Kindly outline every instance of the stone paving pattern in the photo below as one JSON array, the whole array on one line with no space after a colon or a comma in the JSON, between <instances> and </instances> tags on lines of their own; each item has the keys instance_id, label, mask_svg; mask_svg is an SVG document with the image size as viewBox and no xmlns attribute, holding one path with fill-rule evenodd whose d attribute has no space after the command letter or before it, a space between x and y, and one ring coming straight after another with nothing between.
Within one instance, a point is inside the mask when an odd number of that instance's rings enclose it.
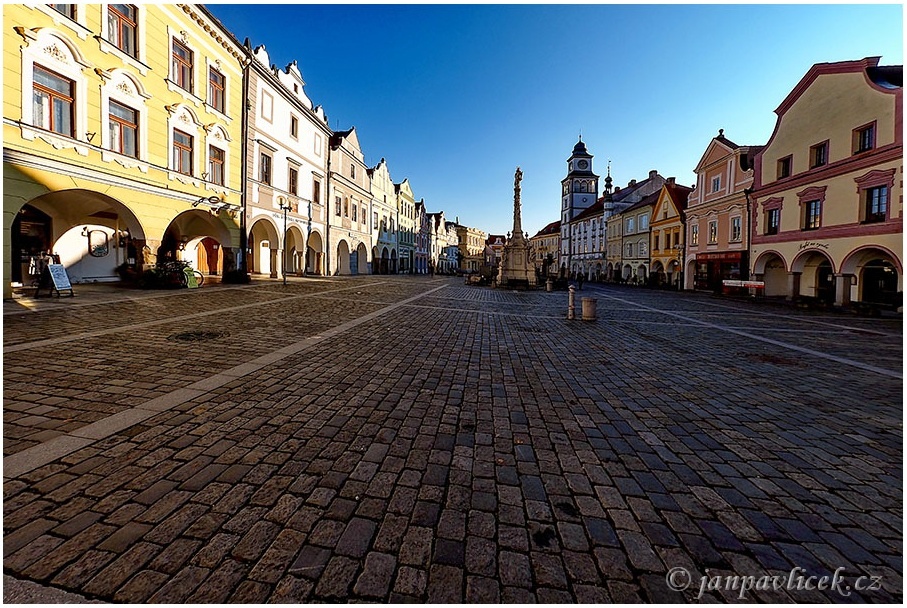
<instances>
[{"instance_id":1,"label":"stone paving pattern","mask_svg":"<svg viewBox=\"0 0 907 608\"><path fill-rule=\"evenodd\" d=\"M813 590L751 591L746 598L763 602L844 601L899 602L902 598L902 321L799 312L693 295L591 285L576 295L598 297L598 322L565 321L566 293L493 291L445 278L363 277L210 288L158 297L4 315L4 430L5 455L16 454L259 356L442 286L371 319L33 470L4 480L4 573L109 602L292 602L358 600L392 602L695 602L700 576L786 574L797 565L811 575L882 576L882 589L841 595ZM842 359L833 361L696 323L729 327ZM695 584L681 593L667 588L664 574L675 566L689 569ZM714 591L702 601L736 601L736 591ZM865 364L891 373L864 371L853 364ZM187 342L173 336L203 331Z\"/></svg>"}]
</instances>

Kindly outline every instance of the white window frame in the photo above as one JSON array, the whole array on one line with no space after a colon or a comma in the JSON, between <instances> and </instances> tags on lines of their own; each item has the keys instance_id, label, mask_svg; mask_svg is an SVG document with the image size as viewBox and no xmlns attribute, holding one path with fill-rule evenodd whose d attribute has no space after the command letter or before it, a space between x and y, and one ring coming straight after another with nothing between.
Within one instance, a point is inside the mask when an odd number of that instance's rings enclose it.
<instances>
[{"instance_id":1,"label":"white window frame","mask_svg":"<svg viewBox=\"0 0 907 608\"><path fill-rule=\"evenodd\" d=\"M228 192L230 184L230 170L231 156L229 150L229 144L231 141L228 130L220 125L215 125L207 130L204 145L204 168L206 173L208 172L210 160L210 147L215 147L224 153L224 161L223 165L224 179L224 185L217 184L206 178L205 189L226 195Z\"/></svg>"},{"instance_id":2,"label":"white window frame","mask_svg":"<svg viewBox=\"0 0 907 608\"><path fill-rule=\"evenodd\" d=\"M730 235L729 242L742 242L742 216L734 216L730 218ZM737 232L735 237L735 231ZM737 223L735 224L735 219Z\"/></svg>"},{"instance_id":3,"label":"white window frame","mask_svg":"<svg viewBox=\"0 0 907 608\"><path fill-rule=\"evenodd\" d=\"M230 78L219 59L212 60L206 56L205 61L205 109L215 115L223 118L229 122L232 120L230 113L231 110L229 90L231 86ZM222 112L209 103L210 71L212 68L221 74L224 79L224 110Z\"/></svg>"},{"instance_id":4,"label":"white window frame","mask_svg":"<svg viewBox=\"0 0 907 608\"><path fill-rule=\"evenodd\" d=\"M151 68L141 60L146 58L146 33L147 29L146 22L147 4L136 4L136 18L137 36L136 45L138 58L133 57L122 51L115 45L108 41L109 35L108 19L107 19L109 3L98 5L88 5L93 7L100 6L101 12L101 31L99 39L100 50L105 53L115 55L128 65L137 69L142 76L147 76ZM80 3L79 8L83 9L87 6Z\"/></svg>"},{"instance_id":5,"label":"white window frame","mask_svg":"<svg viewBox=\"0 0 907 608\"><path fill-rule=\"evenodd\" d=\"M178 94L197 108L212 108L207 105L206 101L197 95L199 88L199 66L204 65L207 70L207 63L199 61L205 56L190 42L188 34L184 31L179 31L168 24L167 31L167 74L166 83L169 90ZM178 41L193 53L192 74L193 91L191 92L178 85L174 77L172 56L174 39ZM204 84L205 94L207 96L207 71L201 80Z\"/></svg>"},{"instance_id":6,"label":"white window frame","mask_svg":"<svg viewBox=\"0 0 907 608\"><path fill-rule=\"evenodd\" d=\"M107 72L102 72L102 78L105 82L101 88L101 118L103 126L100 133L101 137L102 161L115 161L122 165L130 168L138 167L143 173L147 173L149 167L148 142L148 110L146 102L152 96L145 91L140 81L124 70L116 69ZM138 112L138 131L137 138L138 158L123 155L112 150L108 126L111 100L128 107Z\"/></svg>"},{"instance_id":7,"label":"white window frame","mask_svg":"<svg viewBox=\"0 0 907 608\"><path fill-rule=\"evenodd\" d=\"M21 47L22 66L21 130L23 139L30 141L39 138L58 149L69 148L75 149L81 156L87 156L91 145L88 141L87 116L88 100L87 79L83 71L92 66L83 58L78 49L65 35L51 28L42 28L37 31L31 30L23 30L22 35L28 39L29 43ZM73 82L73 129L74 137L70 137L35 126L33 110L34 64L57 73ZM106 118L104 124L106 129Z\"/></svg>"},{"instance_id":8,"label":"white window frame","mask_svg":"<svg viewBox=\"0 0 907 608\"><path fill-rule=\"evenodd\" d=\"M718 193L721 189L721 174L713 176L711 180L711 189L710 193Z\"/></svg>"},{"instance_id":9,"label":"white window frame","mask_svg":"<svg viewBox=\"0 0 907 608\"><path fill-rule=\"evenodd\" d=\"M204 146L204 171L207 171L207 146L205 142L206 138L199 137L202 125L192 108L186 104L181 103L167 108L172 111L167 123L168 135L167 160L168 179L200 187L199 175L203 172L199 170L200 146ZM192 176L181 173L174 168L173 161L174 130L179 130L193 137L192 164Z\"/></svg>"}]
</instances>

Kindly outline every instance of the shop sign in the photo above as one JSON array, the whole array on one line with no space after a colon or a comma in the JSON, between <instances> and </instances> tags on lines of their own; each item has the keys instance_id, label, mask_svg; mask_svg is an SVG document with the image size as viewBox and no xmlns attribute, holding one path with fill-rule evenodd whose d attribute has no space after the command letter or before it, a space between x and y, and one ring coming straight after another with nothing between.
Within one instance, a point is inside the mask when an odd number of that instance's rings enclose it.
<instances>
[{"instance_id":1,"label":"shop sign","mask_svg":"<svg viewBox=\"0 0 907 608\"><path fill-rule=\"evenodd\" d=\"M741 261L741 252L731 252L729 253L700 253L696 255L696 261Z\"/></svg>"},{"instance_id":2,"label":"shop sign","mask_svg":"<svg viewBox=\"0 0 907 608\"><path fill-rule=\"evenodd\" d=\"M764 288L765 284L763 281L739 280L723 280L723 285L726 287L732 287L755 288L757 289Z\"/></svg>"}]
</instances>

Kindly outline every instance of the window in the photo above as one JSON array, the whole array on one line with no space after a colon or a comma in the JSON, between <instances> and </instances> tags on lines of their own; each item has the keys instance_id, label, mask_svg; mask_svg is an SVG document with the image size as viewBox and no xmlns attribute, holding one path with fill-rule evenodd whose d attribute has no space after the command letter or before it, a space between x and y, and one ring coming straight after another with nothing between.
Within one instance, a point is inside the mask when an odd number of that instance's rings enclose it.
<instances>
[{"instance_id":1,"label":"window","mask_svg":"<svg viewBox=\"0 0 907 608\"><path fill-rule=\"evenodd\" d=\"M377 212L373 212L373 230L377 230L379 227L379 216Z\"/></svg>"},{"instance_id":2,"label":"window","mask_svg":"<svg viewBox=\"0 0 907 608\"><path fill-rule=\"evenodd\" d=\"M313 183L313 202L320 205L320 181L314 178Z\"/></svg>"},{"instance_id":3,"label":"window","mask_svg":"<svg viewBox=\"0 0 907 608\"><path fill-rule=\"evenodd\" d=\"M690 241L691 245L698 245L699 237L699 228L698 224L691 226L691 230Z\"/></svg>"},{"instance_id":4,"label":"window","mask_svg":"<svg viewBox=\"0 0 907 608\"><path fill-rule=\"evenodd\" d=\"M213 146L209 146L209 157L208 178L210 182L223 186L225 182L224 168L225 152L219 148Z\"/></svg>"},{"instance_id":5,"label":"window","mask_svg":"<svg viewBox=\"0 0 907 608\"><path fill-rule=\"evenodd\" d=\"M882 222L886 220L887 210L888 189L885 185L880 187L867 188L866 193L865 208L866 212L865 217L865 223Z\"/></svg>"},{"instance_id":6,"label":"window","mask_svg":"<svg viewBox=\"0 0 907 608\"><path fill-rule=\"evenodd\" d=\"M368 223L367 222L367 216L366 207L363 205L361 208L361 215L360 213L361 221L364 224Z\"/></svg>"},{"instance_id":7,"label":"window","mask_svg":"<svg viewBox=\"0 0 907 608\"><path fill-rule=\"evenodd\" d=\"M193 137L179 130L174 130L173 137L173 169L181 174L192 175Z\"/></svg>"},{"instance_id":8,"label":"window","mask_svg":"<svg viewBox=\"0 0 907 608\"><path fill-rule=\"evenodd\" d=\"M708 243L712 244L717 243L718 237L718 225L717 221L710 221L708 225Z\"/></svg>"},{"instance_id":9,"label":"window","mask_svg":"<svg viewBox=\"0 0 907 608\"><path fill-rule=\"evenodd\" d=\"M267 185L271 185L272 173L272 159L270 155L265 153L260 153L260 168L259 181Z\"/></svg>"},{"instance_id":10,"label":"window","mask_svg":"<svg viewBox=\"0 0 907 608\"><path fill-rule=\"evenodd\" d=\"M349 200L346 198L344 198L343 205L343 216L345 217L349 217Z\"/></svg>"},{"instance_id":11,"label":"window","mask_svg":"<svg viewBox=\"0 0 907 608\"><path fill-rule=\"evenodd\" d=\"M298 169L293 167L288 167L288 192L293 195L298 195Z\"/></svg>"},{"instance_id":12,"label":"window","mask_svg":"<svg viewBox=\"0 0 907 608\"><path fill-rule=\"evenodd\" d=\"M656 233L653 238L653 251L659 251L660 249L659 243L660 239L660 234Z\"/></svg>"},{"instance_id":13,"label":"window","mask_svg":"<svg viewBox=\"0 0 907 608\"><path fill-rule=\"evenodd\" d=\"M337 196L335 198L335 215L340 217L341 213L341 197Z\"/></svg>"},{"instance_id":14,"label":"window","mask_svg":"<svg viewBox=\"0 0 907 608\"><path fill-rule=\"evenodd\" d=\"M352 206L351 212L352 210L352 215L351 220L354 222L358 222L358 207L355 203Z\"/></svg>"},{"instance_id":15,"label":"window","mask_svg":"<svg viewBox=\"0 0 907 608\"><path fill-rule=\"evenodd\" d=\"M740 241L742 237L742 217L732 217L731 220L731 241Z\"/></svg>"},{"instance_id":16,"label":"window","mask_svg":"<svg viewBox=\"0 0 907 608\"><path fill-rule=\"evenodd\" d=\"M172 46L172 76L174 83L191 93L193 88L193 52L174 38Z\"/></svg>"},{"instance_id":17,"label":"window","mask_svg":"<svg viewBox=\"0 0 907 608\"><path fill-rule=\"evenodd\" d=\"M812 200L804 203L804 217L803 230L809 230L818 229L821 225L821 200Z\"/></svg>"},{"instance_id":18,"label":"window","mask_svg":"<svg viewBox=\"0 0 907 608\"><path fill-rule=\"evenodd\" d=\"M639 257L644 257L648 255L647 246L648 245L644 242L640 242L638 245L638 252Z\"/></svg>"},{"instance_id":19,"label":"window","mask_svg":"<svg viewBox=\"0 0 907 608\"><path fill-rule=\"evenodd\" d=\"M811 147L810 150L810 167L814 168L826 165L828 162L828 142L826 141Z\"/></svg>"},{"instance_id":20,"label":"window","mask_svg":"<svg viewBox=\"0 0 907 608\"><path fill-rule=\"evenodd\" d=\"M298 139L298 118L291 115L290 122L290 134L294 139Z\"/></svg>"},{"instance_id":21,"label":"window","mask_svg":"<svg viewBox=\"0 0 907 608\"><path fill-rule=\"evenodd\" d=\"M131 57L137 58L137 10L134 5L124 4L109 4L108 9L108 30L109 42Z\"/></svg>"},{"instance_id":22,"label":"window","mask_svg":"<svg viewBox=\"0 0 907 608\"><path fill-rule=\"evenodd\" d=\"M76 16L76 4L48 4L49 7L69 18L75 20Z\"/></svg>"},{"instance_id":23,"label":"window","mask_svg":"<svg viewBox=\"0 0 907 608\"><path fill-rule=\"evenodd\" d=\"M633 244L631 243L627 243L625 248L626 250L626 257L630 258L633 257Z\"/></svg>"},{"instance_id":24,"label":"window","mask_svg":"<svg viewBox=\"0 0 907 608\"><path fill-rule=\"evenodd\" d=\"M350 169L351 167L350 173L350 177L353 179L357 178L356 177L356 169L355 165L351 164Z\"/></svg>"},{"instance_id":25,"label":"window","mask_svg":"<svg viewBox=\"0 0 907 608\"><path fill-rule=\"evenodd\" d=\"M138 112L132 109L111 100L109 104L109 119L110 149L115 152L137 158L138 154L137 138L138 128Z\"/></svg>"},{"instance_id":26,"label":"window","mask_svg":"<svg viewBox=\"0 0 907 608\"><path fill-rule=\"evenodd\" d=\"M854 130L854 135L853 148L855 154L873 149L875 143L874 132L875 123L873 123Z\"/></svg>"},{"instance_id":27,"label":"window","mask_svg":"<svg viewBox=\"0 0 907 608\"><path fill-rule=\"evenodd\" d=\"M771 235L778 234L780 225L780 209L771 209L766 212L766 218L765 235Z\"/></svg>"},{"instance_id":28,"label":"window","mask_svg":"<svg viewBox=\"0 0 907 608\"><path fill-rule=\"evenodd\" d=\"M640 231L644 231L648 229L649 225L649 217L647 214L639 217L639 227Z\"/></svg>"},{"instance_id":29,"label":"window","mask_svg":"<svg viewBox=\"0 0 907 608\"><path fill-rule=\"evenodd\" d=\"M785 178L791 175L792 165L792 156L788 156L778 160L777 167L777 179Z\"/></svg>"},{"instance_id":30,"label":"window","mask_svg":"<svg viewBox=\"0 0 907 608\"><path fill-rule=\"evenodd\" d=\"M626 219L626 227L625 234L630 234L634 232L635 230L635 218L631 217Z\"/></svg>"},{"instance_id":31,"label":"window","mask_svg":"<svg viewBox=\"0 0 907 608\"><path fill-rule=\"evenodd\" d=\"M74 138L74 121L73 116L74 94L74 82L35 64L33 79L33 118L35 126Z\"/></svg>"},{"instance_id":32,"label":"window","mask_svg":"<svg viewBox=\"0 0 907 608\"><path fill-rule=\"evenodd\" d=\"M225 77L217 70L213 68L209 68L209 79L208 102L210 106L222 113L225 113Z\"/></svg>"},{"instance_id":33,"label":"window","mask_svg":"<svg viewBox=\"0 0 907 608\"><path fill-rule=\"evenodd\" d=\"M720 190L721 184L721 180L720 176L716 176L712 178L711 185L711 192L717 192Z\"/></svg>"}]
</instances>

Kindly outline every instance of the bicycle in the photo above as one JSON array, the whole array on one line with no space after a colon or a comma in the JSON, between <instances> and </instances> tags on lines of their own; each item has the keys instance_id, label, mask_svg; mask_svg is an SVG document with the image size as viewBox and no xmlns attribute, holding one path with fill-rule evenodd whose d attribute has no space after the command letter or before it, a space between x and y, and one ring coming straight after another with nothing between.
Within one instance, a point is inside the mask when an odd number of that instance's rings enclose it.
<instances>
[{"instance_id":1,"label":"bicycle","mask_svg":"<svg viewBox=\"0 0 907 608\"><path fill-rule=\"evenodd\" d=\"M187 266L183 270L183 275L181 279L182 284L184 287L188 287L190 283L190 277L194 276L197 286L200 287L204 284L204 275L199 271Z\"/></svg>"}]
</instances>

